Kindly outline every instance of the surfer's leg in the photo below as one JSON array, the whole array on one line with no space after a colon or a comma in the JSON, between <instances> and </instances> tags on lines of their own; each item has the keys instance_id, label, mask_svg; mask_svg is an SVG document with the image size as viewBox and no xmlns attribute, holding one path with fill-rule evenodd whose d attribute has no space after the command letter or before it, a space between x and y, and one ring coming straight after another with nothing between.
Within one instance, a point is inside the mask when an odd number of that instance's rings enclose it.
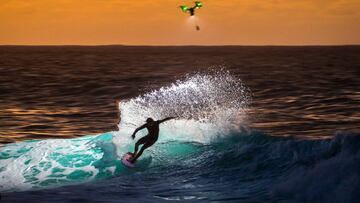
<instances>
[{"instance_id":1,"label":"surfer's leg","mask_svg":"<svg viewBox=\"0 0 360 203\"><path fill-rule=\"evenodd\" d=\"M144 144L145 144L146 140L147 142L147 137L146 136L140 139L136 142L134 151L133 155L134 157L137 153L139 146L139 145Z\"/></svg>"},{"instance_id":2,"label":"surfer's leg","mask_svg":"<svg viewBox=\"0 0 360 203\"><path fill-rule=\"evenodd\" d=\"M136 143L135 146L135 147L134 151L133 156L136 155L137 152L140 144Z\"/></svg>"},{"instance_id":3,"label":"surfer's leg","mask_svg":"<svg viewBox=\"0 0 360 203\"><path fill-rule=\"evenodd\" d=\"M132 158L130 162L135 163L136 161L142 154L145 149L153 145L155 143L151 142L147 142L149 143L145 143L140 150L134 157L135 158Z\"/></svg>"}]
</instances>

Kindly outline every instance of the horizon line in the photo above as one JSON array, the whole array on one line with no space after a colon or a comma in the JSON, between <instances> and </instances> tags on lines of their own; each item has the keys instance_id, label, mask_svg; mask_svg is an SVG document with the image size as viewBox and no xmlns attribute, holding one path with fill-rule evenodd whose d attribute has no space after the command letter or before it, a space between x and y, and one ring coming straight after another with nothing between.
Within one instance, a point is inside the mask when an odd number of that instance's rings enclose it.
<instances>
[{"instance_id":1,"label":"horizon line","mask_svg":"<svg viewBox=\"0 0 360 203\"><path fill-rule=\"evenodd\" d=\"M207 44L201 45L203 44L196 45L196 44L170 45L172 44L166 45L158 45L154 44L144 45L119 44L0 44L0 46L44 46L42 47L51 46L56 46L60 47L65 46L77 46L77 47L81 46L94 47L114 46L135 47L236 47L240 47L238 46L246 47L303 47L307 46L310 47L331 46L360 46L360 42L359 44L353 43L355 44L251 44L247 45L237 44L218 44L210 45L212 44Z\"/></svg>"}]
</instances>

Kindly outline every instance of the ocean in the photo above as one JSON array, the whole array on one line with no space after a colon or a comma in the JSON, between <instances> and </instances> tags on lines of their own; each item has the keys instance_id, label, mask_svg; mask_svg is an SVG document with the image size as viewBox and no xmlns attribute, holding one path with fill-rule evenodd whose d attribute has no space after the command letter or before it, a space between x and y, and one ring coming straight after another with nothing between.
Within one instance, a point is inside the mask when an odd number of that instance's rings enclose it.
<instances>
[{"instance_id":1,"label":"ocean","mask_svg":"<svg viewBox=\"0 0 360 203\"><path fill-rule=\"evenodd\" d=\"M0 46L0 191L2 202L160 202L176 201L199 202L360 202L360 71L360 46L137 46ZM126 168L120 161L122 154L132 150L136 141L148 132L144 129L137 134L135 141L130 137L133 131L145 122L146 118L162 119L174 115L176 119L161 124L159 141L144 152L134 168Z\"/></svg>"}]
</instances>

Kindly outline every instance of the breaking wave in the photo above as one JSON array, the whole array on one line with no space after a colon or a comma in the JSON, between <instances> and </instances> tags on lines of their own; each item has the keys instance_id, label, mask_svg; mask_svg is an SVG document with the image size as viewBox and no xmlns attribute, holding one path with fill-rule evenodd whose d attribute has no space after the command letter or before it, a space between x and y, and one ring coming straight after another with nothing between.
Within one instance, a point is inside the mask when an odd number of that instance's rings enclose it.
<instances>
[{"instance_id":1,"label":"breaking wave","mask_svg":"<svg viewBox=\"0 0 360 203\"><path fill-rule=\"evenodd\" d=\"M72 139L61 139L37 140L8 144L0 147L0 191L9 192L49 188L98 180L120 182L124 185L134 185L132 178L141 179L141 183L154 198L166 200L178 200L182 193L193 200L233 201L238 200L251 201L330 202L355 202L360 198L357 192L360 188L360 135L353 133L337 133L332 139L310 140L303 140L290 137L276 137L251 129L246 130L248 106L251 100L249 90L236 78L226 71L213 74L195 74L168 86L119 103L121 118L118 131ZM133 149L134 142L130 137L135 128L143 123L147 117L161 119L169 116L178 117L161 125L159 142L147 150L137 164L136 169L129 169L123 166L119 160L122 154ZM137 139L146 133L146 129L139 132ZM154 189L151 185L158 185Z\"/></svg>"}]
</instances>

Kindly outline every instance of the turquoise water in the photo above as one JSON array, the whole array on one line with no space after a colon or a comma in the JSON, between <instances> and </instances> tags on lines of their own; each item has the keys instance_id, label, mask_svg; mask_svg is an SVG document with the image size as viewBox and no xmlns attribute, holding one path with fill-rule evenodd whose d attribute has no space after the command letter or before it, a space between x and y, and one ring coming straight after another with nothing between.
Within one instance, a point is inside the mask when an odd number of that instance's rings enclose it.
<instances>
[{"instance_id":1,"label":"turquoise water","mask_svg":"<svg viewBox=\"0 0 360 203\"><path fill-rule=\"evenodd\" d=\"M133 169L126 168L120 162L116 147L112 141L117 132L110 132L94 136L90 136L75 139L36 141L11 144L3 147L0 161L2 166L0 174L2 183L1 190L7 200L21 196L32 201L72 201L79 198L85 201L100 199L112 202L117 202L119 198L125 201L171 201L175 200L190 201L272 201L290 201L294 202L313 201L317 202L328 201L342 201L345 197L348 202L354 202L358 199L359 177L360 142L359 135L351 134L338 134L333 139L319 140L299 140L289 137L272 137L259 132L229 134L226 138L220 138L209 143L178 141L166 141L160 142L146 152ZM125 152L132 148L129 144L124 144L120 151ZM103 191L95 196L88 191ZM66 194L61 196L48 194ZM327 192L332 191L332 196Z\"/></svg>"},{"instance_id":2,"label":"turquoise water","mask_svg":"<svg viewBox=\"0 0 360 203\"><path fill-rule=\"evenodd\" d=\"M112 141L114 133L110 132L95 136L88 136L80 138L72 139L44 140L35 140L24 142L11 144L1 147L0 160L1 167L0 172L2 182L0 188L3 192L17 191L46 188L84 182L94 180L104 179L117 176L130 170L123 166L116 153L116 147ZM137 170L145 167L151 163L151 158L145 158L138 165ZM122 149L125 151L130 150L130 145Z\"/></svg>"}]
</instances>

